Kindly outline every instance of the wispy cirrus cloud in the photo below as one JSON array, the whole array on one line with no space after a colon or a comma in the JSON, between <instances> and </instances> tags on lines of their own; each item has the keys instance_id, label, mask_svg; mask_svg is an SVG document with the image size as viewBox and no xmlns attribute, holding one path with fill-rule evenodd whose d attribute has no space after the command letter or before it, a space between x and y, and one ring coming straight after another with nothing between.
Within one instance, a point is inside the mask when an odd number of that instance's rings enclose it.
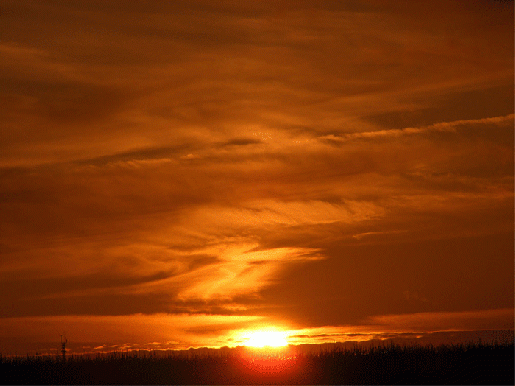
<instances>
[{"instance_id":1,"label":"wispy cirrus cloud","mask_svg":"<svg viewBox=\"0 0 515 386\"><path fill-rule=\"evenodd\" d=\"M433 131L438 132L454 132L459 128L469 126L493 124L506 126L514 122L514 114L509 114L501 117L493 117L471 120L460 120L449 122L442 122L433 124L426 127L416 128L411 127L400 129L380 130L368 132L360 132L344 134L340 136L330 135L319 137L320 140L326 140L335 143L359 139L388 138L395 138L407 135L420 134Z\"/></svg>"},{"instance_id":2,"label":"wispy cirrus cloud","mask_svg":"<svg viewBox=\"0 0 515 386\"><path fill-rule=\"evenodd\" d=\"M483 2L389 3L364 0L355 2L210 4L198 0L167 3L78 2L62 4L7 1L2 4L0 86L0 277L5 288L0 299L3 316L174 314L268 317L308 327L353 324L375 315L502 309L512 306L513 194L513 47L505 43L512 40L513 15L511 2ZM165 336L146 342L162 342Z\"/></svg>"}]
</instances>

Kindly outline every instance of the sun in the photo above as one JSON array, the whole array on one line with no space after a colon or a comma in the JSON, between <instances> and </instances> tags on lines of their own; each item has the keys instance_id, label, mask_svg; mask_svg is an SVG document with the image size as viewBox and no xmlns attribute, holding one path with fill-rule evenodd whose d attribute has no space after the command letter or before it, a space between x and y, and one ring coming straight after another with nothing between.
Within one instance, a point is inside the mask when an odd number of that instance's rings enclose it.
<instances>
[{"instance_id":1,"label":"sun","mask_svg":"<svg viewBox=\"0 0 515 386\"><path fill-rule=\"evenodd\" d=\"M282 331L264 330L256 331L249 332L244 335L244 345L250 347L262 348L263 347L283 347L288 345L287 338L287 333Z\"/></svg>"}]
</instances>

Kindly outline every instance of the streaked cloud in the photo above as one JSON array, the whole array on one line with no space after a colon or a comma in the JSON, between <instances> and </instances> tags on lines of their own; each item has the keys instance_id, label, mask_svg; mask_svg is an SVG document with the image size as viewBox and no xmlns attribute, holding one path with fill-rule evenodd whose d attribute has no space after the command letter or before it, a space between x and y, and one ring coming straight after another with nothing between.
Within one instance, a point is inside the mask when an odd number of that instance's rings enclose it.
<instances>
[{"instance_id":1,"label":"streaked cloud","mask_svg":"<svg viewBox=\"0 0 515 386\"><path fill-rule=\"evenodd\" d=\"M241 317L242 324L255 320L307 329L368 323L379 315L425 315L437 326L443 312L464 313L513 307L513 43L513 3L488 1L415 3L364 1L282 2L278 4L226 2L178 1L168 3L82 2L72 3L7 1L1 6L0 85L0 242L1 318L54 318L120 318L141 313L141 318L198 317L198 329L211 318ZM180 341L172 336L156 335L146 342ZM201 342L191 333L181 344ZM490 315L504 327L504 315ZM109 347L103 337L96 346ZM130 341L120 337L117 346Z\"/></svg>"},{"instance_id":2,"label":"streaked cloud","mask_svg":"<svg viewBox=\"0 0 515 386\"><path fill-rule=\"evenodd\" d=\"M322 137L318 137L322 140L327 140L333 142L342 142L350 140L364 138L362 139L373 138L398 137L406 135L419 134L431 131L448 131L455 132L458 127L470 125L482 125L487 124L504 125L506 126L512 124L514 120L514 114L510 114L502 117L491 117L474 120L461 120L450 122L444 122L438 123L422 128L407 128L399 129L381 130L370 132L362 132L347 134L340 137L329 135Z\"/></svg>"}]
</instances>

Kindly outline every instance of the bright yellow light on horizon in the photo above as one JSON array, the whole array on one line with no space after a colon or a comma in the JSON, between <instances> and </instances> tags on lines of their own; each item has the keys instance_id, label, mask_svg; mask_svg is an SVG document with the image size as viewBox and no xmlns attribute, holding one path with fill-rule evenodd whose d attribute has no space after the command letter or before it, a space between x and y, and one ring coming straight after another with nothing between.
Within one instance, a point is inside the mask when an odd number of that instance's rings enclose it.
<instances>
[{"instance_id":1,"label":"bright yellow light on horizon","mask_svg":"<svg viewBox=\"0 0 515 386\"><path fill-rule=\"evenodd\" d=\"M248 347L254 347L258 348L267 347L282 347L288 345L287 338L288 333L283 331L265 330L258 331L254 331L246 333L243 338L247 340L243 344Z\"/></svg>"}]
</instances>

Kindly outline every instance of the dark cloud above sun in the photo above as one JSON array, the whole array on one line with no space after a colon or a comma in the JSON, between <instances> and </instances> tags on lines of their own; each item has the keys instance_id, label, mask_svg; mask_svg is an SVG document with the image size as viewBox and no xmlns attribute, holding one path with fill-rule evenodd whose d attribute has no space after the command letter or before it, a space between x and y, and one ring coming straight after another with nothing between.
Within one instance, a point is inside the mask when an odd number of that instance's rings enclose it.
<instances>
[{"instance_id":1,"label":"dark cloud above sun","mask_svg":"<svg viewBox=\"0 0 515 386\"><path fill-rule=\"evenodd\" d=\"M178 332L153 335L150 341L202 346L202 338L221 346L239 339L230 331L266 325L297 330L297 335L321 336L351 326L356 334L367 334L366 328L399 334L422 313L430 316L422 331L478 327L464 320L482 320L491 328L506 328L506 315L513 314L513 2L492 1L380 2L376 0L304 2L176 1L172 2L34 1L4 1L0 7L0 305L1 339L30 330L34 323L45 323L47 330L84 326L91 334L99 323L119 326L132 320L117 338L144 340L144 323L152 322Z\"/></svg>"}]
</instances>

